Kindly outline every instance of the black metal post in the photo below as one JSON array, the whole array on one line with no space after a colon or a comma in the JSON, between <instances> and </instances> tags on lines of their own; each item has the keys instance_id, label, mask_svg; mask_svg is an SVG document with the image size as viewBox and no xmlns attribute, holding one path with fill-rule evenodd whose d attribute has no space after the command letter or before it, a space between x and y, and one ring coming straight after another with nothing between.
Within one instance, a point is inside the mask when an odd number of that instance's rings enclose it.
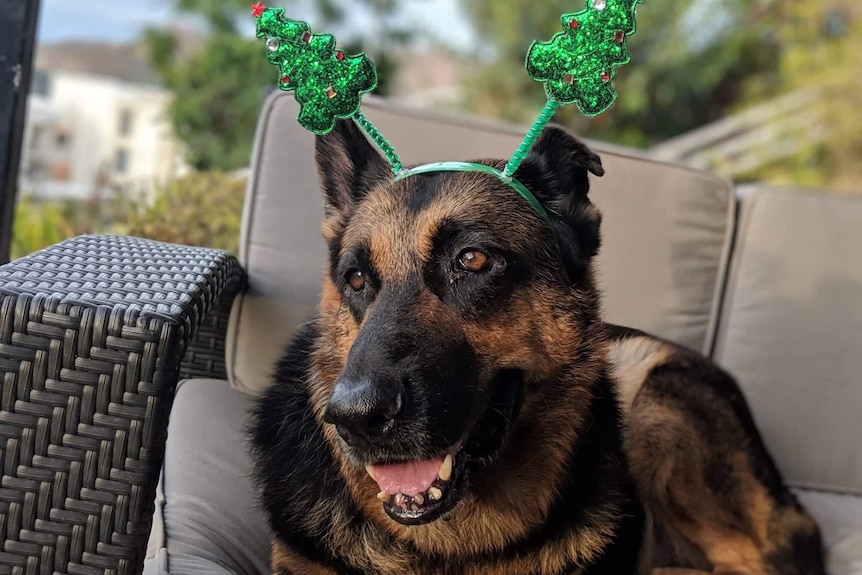
<instances>
[{"instance_id":1,"label":"black metal post","mask_svg":"<svg viewBox=\"0 0 862 575\"><path fill-rule=\"evenodd\" d=\"M0 0L0 264L9 262L12 232L17 192L17 182L25 122L27 99L30 87L40 0Z\"/></svg>"}]
</instances>

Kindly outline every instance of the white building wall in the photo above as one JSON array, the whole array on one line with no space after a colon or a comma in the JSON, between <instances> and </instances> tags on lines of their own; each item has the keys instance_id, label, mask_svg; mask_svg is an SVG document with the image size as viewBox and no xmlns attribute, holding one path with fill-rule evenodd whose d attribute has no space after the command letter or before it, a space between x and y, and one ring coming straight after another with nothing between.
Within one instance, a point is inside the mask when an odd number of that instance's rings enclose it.
<instances>
[{"instance_id":1,"label":"white building wall","mask_svg":"<svg viewBox=\"0 0 862 575\"><path fill-rule=\"evenodd\" d=\"M54 123L54 132L42 151L50 155L55 166L52 172L52 181L34 184L34 193L48 196L87 197L92 195L100 184L128 187L134 190L148 191L155 183L165 181L180 174L184 169L180 155L180 148L173 136L168 116L171 95L158 87L134 84L112 78L64 71L49 71L48 94L43 98L51 110ZM131 120L128 133L122 133L121 124L124 112L129 113ZM127 161L125 166L118 165L119 152L124 149ZM66 145L59 144L60 134L66 134ZM68 165L68 178L56 177L65 174L64 163Z\"/></svg>"}]
</instances>

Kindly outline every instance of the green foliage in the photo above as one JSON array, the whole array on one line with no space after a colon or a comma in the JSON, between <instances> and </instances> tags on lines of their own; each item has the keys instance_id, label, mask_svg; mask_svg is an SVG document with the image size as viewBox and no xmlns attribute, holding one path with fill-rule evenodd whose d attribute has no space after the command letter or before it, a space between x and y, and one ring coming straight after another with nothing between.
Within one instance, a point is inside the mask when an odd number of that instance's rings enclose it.
<instances>
[{"instance_id":1,"label":"green foliage","mask_svg":"<svg viewBox=\"0 0 862 575\"><path fill-rule=\"evenodd\" d=\"M823 141L811 144L796 157L769 167L752 176L772 181L831 187L836 189L862 191L862 117L862 8L857 0L835 0L827 4L800 0L786 0L771 5L771 15L776 25L777 39L783 47L777 68L778 81L770 87L752 83L746 102L774 93L801 90L816 90L820 96L813 105L822 123Z\"/></svg>"},{"instance_id":2,"label":"green foliage","mask_svg":"<svg viewBox=\"0 0 862 575\"><path fill-rule=\"evenodd\" d=\"M193 173L173 181L156 190L154 201L143 206L129 214L127 221L116 229L119 233L171 243L222 249L237 255L245 191L245 180L230 174L219 172Z\"/></svg>"},{"instance_id":3,"label":"green foliage","mask_svg":"<svg viewBox=\"0 0 862 575\"><path fill-rule=\"evenodd\" d=\"M638 10L637 33L627 40L633 63L618 70L614 85L620 96L615 105L599 117L586 119L573 107L559 109L556 119L591 137L624 144L645 147L720 118L727 114L738 99L746 80L753 77L769 77L778 60L778 45L764 41L770 21L755 10L747 0L730 0L720 3L706 1L712 7L708 14L702 15L704 2L699 0L647 0ZM542 106L544 96L523 69L524 58L532 41L549 36L559 28L559 15L572 11L572 0L551 0L544 2L529 0L464 0L467 11L485 44L491 48L492 61L470 77L467 105L476 112L520 122L530 121Z\"/></svg>"},{"instance_id":4,"label":"green foliage","mask_svg":"<svg viewBox=\"0 0 862 575\"><path fill-rule=\"evenodd\" d=\"M25 196L20 198L17 204L14 222L11 251L11 259L16 259L37 251L74 236L76 230L67 222L62 205L56 202L39 202Z\"/></svg>"},{"instance_id":5,"label":"green foliage","mask_svg":"<svg viewBox=\"0 0 862 575\"><path fill-rule=\"evenodd\" d=\"M245 180L228 173L210 172L189 174L156 189L148 201L133 198L129 192L119 192L111 199L94 198L86 201L60 200L35 200L28 196L21 197L17 204L13 236L12 259L19 258L62 241L82 234L113 233L143 237L163 242L217 248L237 254L245 191Z\"/></svg>"},{"instance_id":6,"label":"green foliage","mask_svg":"<svg viewBox=\"0 0 862 575\"><path fill-rule=\"evenodd\" d=\"M118 193L109 199L94 197L84 201L76 200L41 200L25 194L17 201L11 255L13 259L24 256L69 238L84 234L112 232L115 226L122 224L131 212L134 205L125 194Z\"/></svg>"},{"instance_id":7,"label":"green foliage","mask_svg":"<svg viewBox=\"0 0 862 575\"><path fill-rule=\"evenodd\" d=\"M175 10L200 17L207 25L209 33L204 42L192 57L182 60L178 56L178 44L171 31L150 29L145 34L151 62L160 75L164 84L175 96L169 115L176 134L185 145L188 163L197 171L216 170L230 171L248 165L259 112L264 95L278 85L280 75L262 57L259 42L241 35L239 23L251 20L251 0L173 0ZM345 49L352 53L368 51L376 63L379 76L377 94L385 95L395 73L394 59L377 48L381 45L389 47L404 42L408 36L396 26L393 16L401 5L401 0L363 0L349 3L342 0L315 0L311 3L317 16L315 28L322 29L343 23L348 13L359 8L370 12L373 21L378 23L376 31L357 40L345 42ZM307 13L307 6L299 0L280 1L283 6Z\"/></svg>"},{"instance_id":8,"label":"green foliage","mask_svg":"<svg viewBox=\"0 0 862 575\"><path fill-rule=\"evenodd\" d=\"M149 31L148 36L152 60L159 71L166 86L175 95L170 110L170 117L177 136L185 143L188 163L197 170L232 170L248 165L263 93L273 85L273 70L260 55L260 46L257 42L230 34L214 34L206 38L199 52L188 61L179 62L172 56L175 46L167 32Z\"/></svg>"}]
</instances>

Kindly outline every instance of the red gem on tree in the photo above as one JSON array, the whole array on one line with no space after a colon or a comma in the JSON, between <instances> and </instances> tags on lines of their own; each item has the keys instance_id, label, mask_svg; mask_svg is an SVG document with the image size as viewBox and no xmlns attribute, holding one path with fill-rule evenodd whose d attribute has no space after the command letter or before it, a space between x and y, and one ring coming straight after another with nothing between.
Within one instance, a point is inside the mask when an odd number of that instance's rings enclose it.
<instances>
[{"instance_id":1,"label":"red gem on tree","mask_svg":"<svg viewBox=\"0 0 862 575\"><path fill-rule=\"evenodd\" d=\"M287 75L283 76L282 75L281 82L285 84L290 84L290 77Z\"/></svg>"},{"instance_id":2,"label":"red gem on tree","mask_svg":"<svg viewBox=\"0 0 862 575\"><path fill-rule=\"evenodd\" d=\"M266 9L266 8L260 0L256 4L252 5L252 15L256 18L260 18Z\"/></svg>"},{"instance_id":3,"label":"red gem on tree","mask_svg":"<svg viewBox=\"0 0 862 575\"><path fill-rule=\"evenodd\" d=\"M610 81L611 77L610 73L606 71L605 71L601 73L601 78L603 82L607 82Z\"/></svg>"},{"instance_id":4,"label":"red gem on tree","mask_svg":"<svg viewBox=\"0 0 862 575\"><path fill-rule=\"evenodd\" d=\"M577 29L579 26L580 25L577 19L573 19L569 21L569 27L572 29Z\"/></svg>"},{"instance_id":5,"label":"red gem on tree","mask_svg":"<svg viewBox=\"0 0 862 575\"><path fill-rule=\"evenodd\" d=\"M345 55L343 51L339 50L337 51L336 52L336 57L339 61L343 61L345 59Z\"/></svg>"}]
</instances>

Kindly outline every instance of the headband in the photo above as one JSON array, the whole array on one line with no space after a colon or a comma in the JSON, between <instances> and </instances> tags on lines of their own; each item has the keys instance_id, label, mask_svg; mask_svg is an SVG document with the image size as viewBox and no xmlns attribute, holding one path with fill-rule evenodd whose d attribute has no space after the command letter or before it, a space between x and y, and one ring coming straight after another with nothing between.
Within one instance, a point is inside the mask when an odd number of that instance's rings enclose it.
<instances>
[{"instance_id":1,"label":"headband","mask_svg":"<svg viewBox=\"0 0 862 575\"><path fill-rule=\"evenodd\" d=\"M644 0L588 0L586 9L561 16L562 30L547 42L533 42L526 57L526 69L532 79L544 84L547 102L520 145L502 171L487 165L467 162L441 162L405 169L393 146L361 111L361 94L374 91L378 81L376 68L365 54L348 55L339 49L332 34L312 33L307 23L286 18L282 8L267 8L260 1L252 7L252 14L257 20L257 38L265 38L268 60L279 68L278 88L293 92L301 110L297 119L301 126L318 135L329 134L338 119L353 119L384 154L397 181L421 174L440 172L478 172L492 175L522 196L553 230L553 225L545 208L532 192L513 177L560 105L576 104L580 112L589 117L597 116L609 108L617 98L612 82L617 68L631 61L626 39L636 31L636 6Z\"/></svg>"}]
</instances>

